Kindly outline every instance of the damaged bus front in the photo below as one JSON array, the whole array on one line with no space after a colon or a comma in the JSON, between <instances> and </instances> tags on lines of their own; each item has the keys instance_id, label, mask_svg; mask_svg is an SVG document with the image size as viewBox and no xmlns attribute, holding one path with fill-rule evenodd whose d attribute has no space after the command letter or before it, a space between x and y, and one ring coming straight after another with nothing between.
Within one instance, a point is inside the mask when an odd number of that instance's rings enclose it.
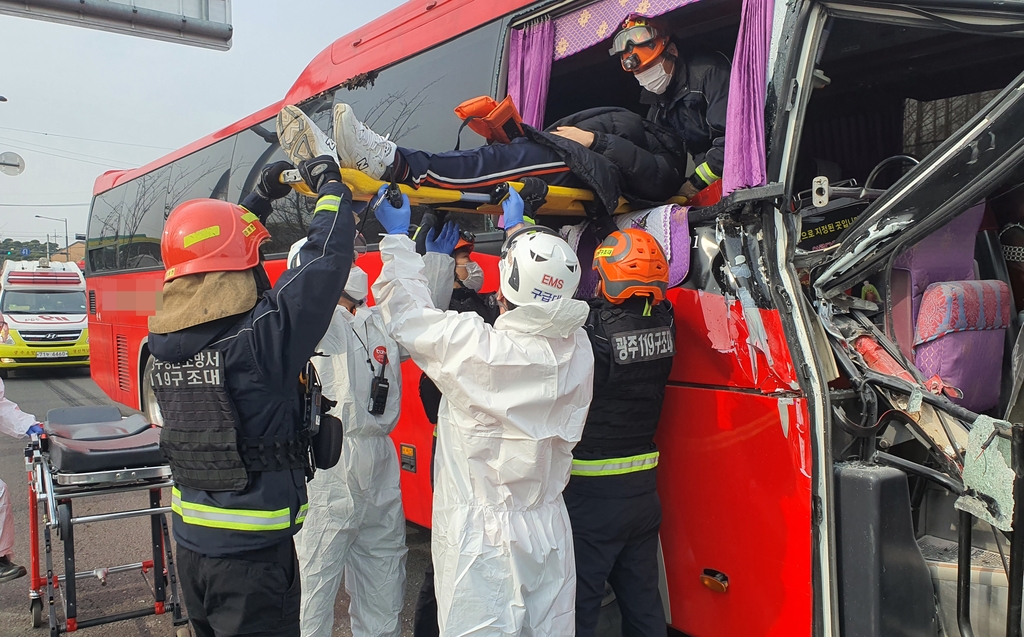
<instances>
[{"instance_id":1,"label":"damaged bus front","mask_svg":"<svg viewBox=\"0 0 1024 637\"><path fill-rule=\"evenodd\" d=\"M746 205L726 198L705 236L719 251L723 289L740 303L751 346L758 347L763 325L748 309L769 302L778 309L807 409L813 446L815 543L815 634L991 636L1021 635L1021 587L1024 582L1024 535L1014 533L1024 501L1015 470L1024 472L1024 396L1024 344L1018 343L1024 284L1024 46L1024 5L952 1L894 5L874 2L792 3L784 10L795 53L779 53L772 84L777 110L769 143L769 180L784 185L762 188L764 197Z\"/></svg>"}]
</instances>

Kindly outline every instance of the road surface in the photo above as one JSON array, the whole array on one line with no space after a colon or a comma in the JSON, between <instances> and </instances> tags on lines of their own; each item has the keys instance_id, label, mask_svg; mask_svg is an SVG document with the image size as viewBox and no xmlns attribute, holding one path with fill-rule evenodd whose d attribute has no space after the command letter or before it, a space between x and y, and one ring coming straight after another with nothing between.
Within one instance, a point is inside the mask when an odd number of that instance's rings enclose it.
<instances>
[{"instance_id":1,"label":"road surface","mask_svg":"<svg viewBox=\"0 0 1024 637\"><path fill-rule=\"evenodd\" d=\"M67 406L112 404L89 377L86 370L18 372L6 381L6 394L26 411L43 420L48 409ZM151 559L149 521L145 517L119 521L95 523L75 527L77 571L82 571ZM150 585L138 571L110 575L105 586L93 578L79 581L78 618L82 618L127 611L152 605ZM24 442L0 435L0 477L5 481L12 496L16 531L15 562L27 566L29 561L27 495L23 456ZM7 637L44 637L47 628L32 629L28 601L29 577L0 585L0 635ZM426 531L410 525L407 530L408 554L406 599L402 617L403 635L410 635L415 602L429 554L429 536ZM75 634L111 637L159 636L173 635L170 617L166 616L130 620L83 630ZM76 501L75 516L143 507L148 503L146 491ZM334 635L351 635L347 613L348 598L342 589L336 601ZM62 572L63 554L55 537L54 564ZM132 413L121 405L122 414Z\"/></svg>"}]
</instances>

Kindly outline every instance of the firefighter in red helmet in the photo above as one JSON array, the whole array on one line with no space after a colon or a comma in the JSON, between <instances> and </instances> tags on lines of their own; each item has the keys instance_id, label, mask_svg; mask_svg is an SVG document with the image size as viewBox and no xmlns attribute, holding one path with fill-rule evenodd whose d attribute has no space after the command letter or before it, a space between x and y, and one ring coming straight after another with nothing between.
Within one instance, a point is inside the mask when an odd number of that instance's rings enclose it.
<instances>
[{"instance_id":1,"label":"firefighter in red helmet","mask_svg":"<svg viewBox=\"0 0 1024 637\"><path fill-rule=\"evenodd\" d=\"M293 539L305 519L307 507L306 480L311 476L310 445L314 410L299 387L303 378L308 389L315 384L307 364L330 323L336 302L345 287L352 258L355 233L350 193L332 156L305 157L298 169L319 197L303 251L304 268L286 271L272 288L262 264L260 246L271 237L264 224L272 209L272 201L288 194L291 188L280 183L281 172L293 166L283 161L265 167L255 188L240 205L213 199L196 199L177 206L167 219L160 246L165 270L162 307L150 320L148 346L155 360L151 379L163 422L161 446L173 473L172 508L178 570L186 609L197 637L252 634L295 637L299 635L300 588Z\"/></svg>"},{"instance_id":2,"label":"firefighter in red helmet","mask_svg":"<svg viewBox=\"0 0 1024 637\"><path fill-rule=\"evenodd\" d=\"M590 301L591 310L585 326L593 347L595 366L593 398L581 440L574 449L571 476L563 495L571 521L577 572L576 636L594 637L607 581L613 588L621 611L624 636L664 637L667 628L659 591L658 540L661 512L655 481L658 453L654 440L675 351L673 312L666 296L668 265L659 241L645 231L633 228L611 233L596 251L593 266L600 276L599 297Z\"/></svg>"}]
</instances>

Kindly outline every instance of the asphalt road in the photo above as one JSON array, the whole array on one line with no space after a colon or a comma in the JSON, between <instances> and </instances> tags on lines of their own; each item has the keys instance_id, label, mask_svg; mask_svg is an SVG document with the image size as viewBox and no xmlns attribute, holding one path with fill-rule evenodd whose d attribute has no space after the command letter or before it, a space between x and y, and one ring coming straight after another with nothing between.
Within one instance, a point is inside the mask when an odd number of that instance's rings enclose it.
<instances>
[{"instance_id":1,"label":"asphalt road","mask_svg":"<svg viewBox=\"0 0 1024 637\"><path fill-rule=\"evenodd\" d=\"M117 521L93 523L75 527L76 566L79 572L151 559L149 520L144 517ZM89 377L87 371L18 372L6 381L6 396L42 420L50 408L70 406L113 404ZM95 577L79 581L78 615L80 619L147 607L152 604L151 579L136 571L110 574L104 586ZM28 509L23 450L26 442L0 435L0 476L7 484L12 500L16 530L15 563L29 564ZM47 634L46 628L32 629L28 601L29 577L0 585L0 635L7 637L40 637ZM429 555L429 536L426 531L410 525L407 530L408 553L406 598L402 617L403 635L410 635L415 602ZM170 618L166 615L125 621L82 630L75 634L115 637L174 635ZM148 502L145 491L75 501L75 516L146 507ZM347 612L349 600L343 589L336 598L334 635L351 635ZM58 540L54 538L54 568L63 572L63 557ZM123 414L133 413L121 405ZM170 501L166 493L163 502Z\"/></svg>"}]
</instances>

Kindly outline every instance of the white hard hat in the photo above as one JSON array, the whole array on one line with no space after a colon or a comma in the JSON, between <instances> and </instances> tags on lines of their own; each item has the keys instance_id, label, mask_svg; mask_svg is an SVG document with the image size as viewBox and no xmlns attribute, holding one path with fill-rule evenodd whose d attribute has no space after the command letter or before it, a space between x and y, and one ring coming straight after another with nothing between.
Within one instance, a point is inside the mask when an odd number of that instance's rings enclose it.
<instances>
[{"instance_id":1,"label":"white hard hat","mask_svg":"<svg viewBox=\"0 0 1024 637\"><path fill-rule=\"evenodd\" d=\"M294 268L299 266L299 251L307 242L307 238L303 237L294 243L290 247L287 259L287 268Z\"/></svg>"},{"instance_id":2,"label":"white hard hat","mask_svg":"<svg viewBox=\"0 0 1024 637\"><path fill-rule=\"evenodd\" d=\"M518 231L508 238L502 250L502 257L499 263L500 289L504 297L517 306L545 304L563 297L572 297L576 292L581 276L581 270L577 256L566 242L551 230L541 226L531 226Z\"/></svg>"}]
</instances>

